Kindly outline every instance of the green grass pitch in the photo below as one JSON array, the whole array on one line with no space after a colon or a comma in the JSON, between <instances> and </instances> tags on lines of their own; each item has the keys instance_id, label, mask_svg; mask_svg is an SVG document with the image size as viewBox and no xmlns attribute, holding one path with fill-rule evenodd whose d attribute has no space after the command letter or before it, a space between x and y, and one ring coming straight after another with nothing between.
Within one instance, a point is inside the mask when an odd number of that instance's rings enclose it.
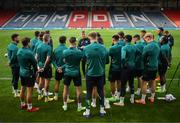
<instances>
[{"instance_id":1,"label":"green grass pitch","mask_svg":"<svg viewBox=\"0 0 180 123\"><path fill-rule=\"evenodd\" d=\"M107 110L107 114L103 119L99 115L99 108L91 109L93 116L91 119L86 119L82 116L82 112L76 112L76 103L72 103L68 105L68 111L64 112L62 109L63 100L62 102L62 90L63 86L62 81L60 85L59 99L57 102L53 101L54 102L45 103L42 101L37 102L37 93L38 92L34 91L33 100L33 104L40 107L40 111L35 113L30 113L23 111L19 109L20 100L13 97L11 89L11 79L10 81L11 74L10 70L7 66L7 59L3 56L6 52L7 46L11 40L10 41L10 37L12 33L19 33L21 38L27 36L32 38L35 30L1 30L0 33L0 122L14 122L12 121L21 122L28 122L26 121L33 122L71 122L149 122L147 121L154 122L168 122L172 121L176 122L180 121L180 116L179 118L180 110L180 88L178 87L178 83L177 79L180 74L179 70L172 84L170 92L178 99L174 102L170 103L165 102L161 100L155 100L155 104L146 103L148 104L144 106L135 104L130 104L129 99L129 94L126 95L125 103L125 107L116 107L112 105L111 109ZM180 31L176 30L170 30L175 39L175 45L173 48L173 56L172 67L167 71L168 85L175 70L176 66L180 60ZM71 29L73 30L51 30L51 35L53 39L55 48L58 44L58 39L60 35L64 35L68 37L73 36L80 38L80 34L81 30L77 30ZM104 30L93 30L100 32L105 42L105 47L109 48L111 44L111 36L121 30L102 29ZM76 99L74 86L71 83L70 92L70 98ZM138 34L140 30L123 30L127 34ZM106 97L110 97L110 90L109 83L107 80L106 89ZM50 91L53 92L54 80L52 79L50 87ZM109 66L107 64L106 71L106 78L107 78ZM83 101L83 105L85 105L85 96L83 93ZM157 39L157 37L155 30L148 30L154 33ZM83 77L83 91L85 88L85 82ZM157 94L157 96L162 96L165 94ZM87 32L94 31L92 30L87 30ZM21 45L18 46L21 47Z\"/></svg>"}]
</instances>

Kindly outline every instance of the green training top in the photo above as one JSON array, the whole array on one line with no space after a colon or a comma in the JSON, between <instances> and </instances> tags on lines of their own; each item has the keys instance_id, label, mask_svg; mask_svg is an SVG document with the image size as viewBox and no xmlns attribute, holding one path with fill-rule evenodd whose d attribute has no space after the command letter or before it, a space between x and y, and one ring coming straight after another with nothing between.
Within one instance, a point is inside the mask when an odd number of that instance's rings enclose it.
<instances>
[{"instance_id":1,"label":"green training top","mask_svg":"<svg viewBox=\"0 0 180 123\"><path fill-rule=\"evenodd\" d=\"M139 41L134 45L136 49L136 55L135 64L135 68L138 70L143 70L144 68L144 64L142 55L144 46L145 46L145 43L140 41Z\"/></svg>"},{"instance_id":2,"label":"green training top","mask_svg":"<svg viewBox=\"0 0 180 123\"><path fill-rule=\"evenodd\" d=\"M37 49L39 45L43 43L43 41L39 40L38 41L35 45L33 52L34 56L37 52Z\"/></svg>"},{"instance_id":3,"label":"green training top","mask_svg":"<svg viewBox=\"0 0 180 123\"><path fill-rule=\"evenodd\" d=\"M30 43L30 47L31 51L35 51L34 50L36 43L40 40L36 37L35 37L31 39Z\"/></svg>"},{"instance_id":4,"label":"green training top","mask_svg":"<svg viewBox=\"0 0 180 123\"><path fill-rule=\"evenodd\" d=\"M68 48L64 45L66 44L59 44L59 46L58 47L54 49L53 56L53 61L52 62L55 68L57 69L57 68L62 66L63 64L64 66L63 55L63 51L67 49Z\"/></svg>"},{"instance_id":5,"label":"green training top","mask_svg":"<svg viewBox=\"0 0 180 123\"><path fill-rule=\"evenodd\" d=\"M8 61L10 66L13 67L19 67L18 61L17 58L17 54L18 50L17 43L16 43L12 41L8 46L7 50L8 52Z\"/></svg>"},{"instance_id":6,"label":"green training top","mask_svg":"<svg viewBox=\"0 0 180 123\"><path fill-rule=\"evenodd\" d=\"M125 41L121 39L121 40L118 41L118 44L122 46L125 46L126 45Z\"/></svg>"},{"instance_id":7,"label":"green training top","mask_svg":"<svg viewBox=\"0 0 180 123\"><path fill-rule=\"evenodd\" d=\"M127 67L131 69L134 69L135 65L136 50L135 46L130 43L125 43L127 44L123 47L122 48L121 56L122 58L121 57L123 67Z\"/></svg>"},{"instance_id":8,"label":"green training top","mask_svg":"<svg viewBox=\"0 0 180 123\"><path fill-rule=\"evenodd\" d=\"M103 76L105 72L105 63L106 65L109 61L109 59L108 52L104 46L96 42L95 42L93 43L92 43L84 48L83 53L84 51L84 58L87 59L87 64L88 66L87 71L87 75L90 76L94 77L99 76Z\"/></svg>"},{"instance_id":9,"label":"green training top","mask_svg":"<svg viewBox=\"0 0 180 123\"><path fill-rule=\"evenodd\" d=\"M160 51L160 49L158 43L154 41L148 43L147 44L144 48L143 51L143 57L144 65L146 66L144 66L146 70L157 70L158 68L158 59Z\"/></svg>"},{"instance_id":10,"label":"green training top","mask_svg":"<svg viewBox=\"0 0 180 123\"><path fill-rule=\"evenodd\" d=\"M19 50L17 54L18 61L20 66L20 76L25 77L29 77L35 74L37 70L37 64L34 56L32 51L27 48L24 47L20 49Z\"/></svg>"},{"instance_id":11,"label":"green training top","mask_svg":"<svg viewBox=\"0 0 180 123\"><path fill-rule=\"evenodd\" d=\"M159 63L161 65L168 65L168 63L170 58L170 54L171 50L169 44L168 43L166 44L161 45L160 50Z\"/></svg>"},{"instance_id":12,"label":"green training top","mask_svg":"<svg viewBox=\"0 0 180 123\"><path fill-rule=\"evenodd\" d=\"M80 62L83 56L83 53L81 51L74 47L71 47L63 51L63 55L65 63L65 68L64 75L71 76L71 77L75 77L80 75Z\"/></svg>"},{"instance_id":13,"label":"green training top","mask_svg":"<svg viewBox=\"0 0 180 123\"><path fill-rule=\"evenodd\" d=\"M109 55L111 58L110 71L120 71L121 69L121 53L122 45L121 45L117 43L112 46L111 47L109 50Z\"/></svg>"},{"instance_id":14,"label":"green training top","mask_svg":"<svg viewBox=\"0 0 180 123\"><path fill-rule=\"evenodd\" d=\"M37 48L37 57L38 65L41 69L42 68L44 67L47 56L51 57L52 53L51 46L49 46L49 45L45 43L41 43Z\"/></svg>"}]
</instances>

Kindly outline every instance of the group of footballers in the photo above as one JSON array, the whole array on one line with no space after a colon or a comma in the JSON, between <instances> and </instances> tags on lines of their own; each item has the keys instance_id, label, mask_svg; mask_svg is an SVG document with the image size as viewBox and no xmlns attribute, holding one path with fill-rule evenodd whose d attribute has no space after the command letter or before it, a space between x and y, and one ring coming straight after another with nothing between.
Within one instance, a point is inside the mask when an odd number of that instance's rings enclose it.
<instances>
[{"instance_id":1,"label":"group of footballers","mask_svg":"<svg viewBox=\"0 0 180 123\"><path fill-rule=\"evenodd\" d=\"M26 37L21 40L22 48L18 49L19 37L18 33L11 35L12 41L8 46L8 53L9 65L12 71L12 81L14 96L19 97L18 86L19 76L21 80L20 100L21 100L20 108L32 112L36 112L40 108L32 106L32 95L34 86L36 86L38 94L38 100L44 99L45 103L54 100L58 100L58 95L60 82L62 79L64 83L63 98L64 103L62 107L65 112L68 108L67 104L75 100L69 99L69 87L72 80L76 89L77 101L77 111L86 110L83 114L87 118L91 116L90 107L96 107L96 98L99 97L100 105L100 116L104 116L106 113L105 109L111 108L109 102L113 102L117 106L124 106L125 94L129 87L129 89L131 94L130 101L132 103L146 104L146 97L147 89L150 89L151 96L148 98L152 104L154 101L156 85L156 81L155 81L157 72L159 73L161 86L161 91L165 92L166 77L165 76L167 70L171 62L171 51L174 44L174 39L170 33L162 28L158 28L157 32L158 34L158 38L156 42L153 33L143 30L138 34L132 36L128 34L126 36L123 31L122 31L112 36L112 46L107 50L104 45L103 39L99 33L95 32L90 32L87 37L84 30L81 34L82 38L78 43L76 37L71 37L68 39L69 43L69 47L66 46L66 36L59 36L59 45L53 51L53 42L49 31L41 32L35 30L35 37L31 39ZM106 82L105 71L105 66L110 63L110 65L108 78L110 82L111 96L113 97L105 98L105 86ZM82 66L81 68L86 80L86 107L82 107L82 82L80 70L80 62ZM55 71L54 98L50 97L49 87L52 76L52 67L54 67ZM137 77L138 83L138 87L137 92L135 92L134 81L134 77ZM134 94L142 95L141 99L135 100ZM27 96L25 93L27 89Z\"/></svg>"}]
</instances>

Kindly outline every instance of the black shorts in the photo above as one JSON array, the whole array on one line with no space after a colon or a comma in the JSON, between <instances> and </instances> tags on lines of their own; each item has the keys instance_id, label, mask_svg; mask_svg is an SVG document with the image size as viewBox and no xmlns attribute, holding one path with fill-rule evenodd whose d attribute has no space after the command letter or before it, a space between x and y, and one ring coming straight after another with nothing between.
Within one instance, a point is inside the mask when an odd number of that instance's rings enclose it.
<instances>
[{"instance_id":1,"label":"black shorts","mask_svg":"<svg viewBox=\"0 0 180 123\"><path fill-rule=\"evenodd\" d=\"M43 72L39 72L39 77L46 78L44 79L48 79L52 78L52 68L53 67L49 66L43 69L45 70Z\"/></svg>"},{"instance_id":2,"label":"black shorts","mask_svg":"<svg viewBox=\"0 0 180 123\"><path fill-rule=\"evenodd\" d=\"M109 77L108 78L110 82L114 82L118 80L121 80L121 71L109 71Z\"/></svg>"},{"instance_id":3,"label":"black shorts","mask_svg":"<svg viewBox=\"0 0 180 123\"><path fill-rule=\"evenodd\" d=\"M167 71L168 66L163 65L159 65L158 68L158 72L160 76L165 75Z\"/></svg>"},{"instance_id":4,"label":"black shorts","mask_svg":"<svg viewBox=\"0 0 180 123\"><path fill-rule=\"evenodd\" d=\"M143 73L142 80L146 81L155 80L156 78L157 70L145 70Z\"/></svg>"},{"instance_id":5,"label":"black shorts","mask_svg":"<svg viewBox=\"0 0 180 123\"><path fill-rule=\"evenodd\" d=\"M73 77L65 75L64 78L64 85L69 86L72 80L73 80L74 84L74 86L81 86L82 84L81 80L81 76L80 75L76 77Z\"/></svg>"},{"instance_id":6,"label":"black shorts","mask_svg":"<svg viewBox=\"0 0 180 123\"><path fill-rule=\"evenodd\" d=\"M90 76L86 75L86 82L89 86L89 84L93 87L97 87L100 83L100 85L104 85L104 80L105 76L104 75L102 76L96 76L98 77Z\"/></svg>"},{"instance_id":7,"label":"black shorts","mask_svg":"<svg viewBox=\"0 0 180 123\"><path fill-rule=\"evenodd\" d=\"M121 72L121 82L125 82L129 81L129 82L133 81L134 83L134 69L128 68L123 68Z\"/></svg>"},{"instance_id":8,"label":"black shorts","mask_svg":"<svg viewBox=\"0 0 180 123\"><path fill-rule=\"evenodd\" d=\"M136 69L134 73L135 75L135 77L141 77L143 74L143 70L139 69Z\"/></svg>"},{"instance_id":9,"label":"black shorts","mask_svg":"<svg viewBox=\"0 0 180 123\"><path fill-rule=\"evenodd\" d=\"M63 74L65 73L59 73L56 69L55 74L55 80L59 81L62 80L64 75Z\"/></svg>"},{"instance_id":10,"label":"black shorts","mask_svg":"<svg viewBox=\"0 0 180 123\"><path fill-rule=\"evenodd\" d=\"M21 75L20 79L21 77L21 85L27 87L34 87L35 79L36 79L35 76L26 77L22 77Z\"/></svg>"}]
</instances>

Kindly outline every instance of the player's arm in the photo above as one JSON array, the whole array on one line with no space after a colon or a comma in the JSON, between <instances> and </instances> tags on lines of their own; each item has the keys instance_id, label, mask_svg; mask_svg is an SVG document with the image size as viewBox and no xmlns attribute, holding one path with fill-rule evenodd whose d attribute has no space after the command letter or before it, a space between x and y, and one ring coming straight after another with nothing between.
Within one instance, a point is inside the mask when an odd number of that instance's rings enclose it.
<instances>
[{"instance_id":1,"label":"player's arm","mask_svg":"<svg viewBox=\"0 0 180 123\"><path fill-rule=\"evenodd\" d=\"M32 61L33 70L34 74L36 74L37 68L37 62L33 54L31 54L30 57L31 63Z\"/></svg>"},{"instance_id":2,"label":"player's arm","mask_svg":"<svg viewBox=\"0 0 180 123\"><path fill-rule=\"evenodd\" d=\"M169 53L165 50L161 50L161 52L164 62L167 63L168 66L170 64L168 55Z\"/></svg>"},{"instance_id":3,"label":"player's arm","mask_svg":"<svg viewBox=\"0 0 180 123\"><path fill-rule=\"evenodd\" d=\"M83 41L80 39L78 43L78 44L77 48L81 50L82 50L81 46L82 48L81 42Z\"/></svg>"},{"instance_id":4,"label":"player's arm","mask_svg":"<svg viewBox=\"0 0 180 123\"><path fill-rule=\"evenodd\" d=\"M149 49L151 47L145 46L143 49L143 50L142 56L143 60L145 66L148 59L148 55Z\"/></svg>"},{"instance_id":5,"label":"player's arm","mask_svg":"<svg viewBox=\"0 0 180 123\"><path fill-rule=\"evenodd\" d=\"M85 60L86 60L86 53L84 52L86 52L85 48L82 52L82 59Z\"/></svg>"},{"instance_id":6,"label":"player's arm","mask_svg":"<svg viewBox=\"0 0 180 123\"><path fill-rule=\"evenodd\" d=\"M172 35L170 39L171 41L171 46L174 46L174 39Z\"/></svg>"},{"instance_id":7,"label":"player's arm","mask_svg":"<svg viewBox=\"0 0 180 123\"><path fill-rule=\"evenodd\" d=\"M8 50L8 63L10 66L12 59L11 60L12 57L12 51L10 50Z\"/></svg>"},{"instance_id":8,"label":"player's arm","mask_svg":"<svg viewBox=\"0 0 180 123\"><path fill-rule=\"evenodd\" d=\"M55 50L52 55L52 63L56 70L58 67L56 61Z\"/></svg>"}]
</instances>

